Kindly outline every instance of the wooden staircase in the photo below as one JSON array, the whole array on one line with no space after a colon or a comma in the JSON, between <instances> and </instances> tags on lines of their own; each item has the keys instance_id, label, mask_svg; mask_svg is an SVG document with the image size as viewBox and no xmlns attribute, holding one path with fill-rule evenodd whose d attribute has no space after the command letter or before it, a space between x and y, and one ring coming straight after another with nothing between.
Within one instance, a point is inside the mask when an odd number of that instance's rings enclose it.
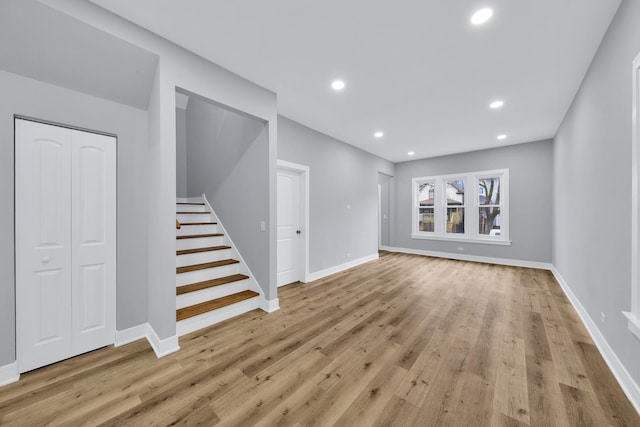
<instances>
[{"instance_id":1,"label":"wooden staircase","mask_svg":"<svg viewBox=\"0 0 640 427\"><path fill-rule=\"evenodd\" d=\"M247 270L237 258L237 254L228 237L218 231L218 223L203 201L190 200L176 202L177 225L176 230L176 309L177 332L179 336L211 325L259 307L261 295L253 284Z\"/></svg>"}]
</instances>

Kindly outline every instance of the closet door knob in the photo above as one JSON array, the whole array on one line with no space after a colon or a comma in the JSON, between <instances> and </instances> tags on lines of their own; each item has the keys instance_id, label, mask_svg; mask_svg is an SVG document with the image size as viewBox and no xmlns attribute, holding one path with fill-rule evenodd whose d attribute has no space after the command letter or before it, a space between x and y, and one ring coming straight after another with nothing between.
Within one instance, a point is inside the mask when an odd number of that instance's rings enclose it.
<instances>
[{"instance_id":1,"label":"closet door knob","mask_svg":"<svg viewBox=\"0 0 640 427\"><path fill-rule=\"evenodd\" d=\"M46 256L42 258L42 262L43 264L47 264L50 260L51 259L47 256Z\"/></svg>"}]
</instances>

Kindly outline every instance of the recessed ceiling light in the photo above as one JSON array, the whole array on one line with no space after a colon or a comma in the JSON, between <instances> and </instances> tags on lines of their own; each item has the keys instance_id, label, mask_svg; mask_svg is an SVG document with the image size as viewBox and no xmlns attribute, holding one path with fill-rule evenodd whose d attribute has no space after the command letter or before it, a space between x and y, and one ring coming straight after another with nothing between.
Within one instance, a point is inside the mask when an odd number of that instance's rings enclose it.
<instances>
[{"instance_id":1,"label":"recessed ceiling light","mask_svg":"<svg viewBox=\"0 0 640 427\"><path fill-rule=\"evenodd\" d=\"M502 135L498 135L497 138L499 140L504 140L508 137L507 136L506 134L500 134Z\"/></svg>"},{"instance_id":2,"label":"recessed ceiling light","mask_svg":"<svg viewBox=\"0 0 640 427\"><path fill-rule=\"evenodd\" d=\"M339 91L343 90L345 88L345 84L344 81L340 80L334 80L331 85L334 90Z\"/></svg>"},{"instance_id":3,"label":"recessed ceiling light","mask_svg":"<svg viewBox=\"0 0 640 427\"><path fill-rule=\"evenodd\" d=\"M385 134L381 131L377 131L374 133L374 137L377 138L382 138L384 135Z\"/></svg>"},{"instance_id":4,"label":"recessed ceiling light","mask_svg":"<svg viewBox=\"0 0 640 427\"><path fill-rule=\"evenodd\" d=\"M474 13L471 18L471 23L474 25L480 25L485 23L491 18L493 14L493 10L489 8L484 8Z\"/></svg>"},{"instance_id":5,"label":"recessed ceiling light","mask_svg":"<svg viewBox=\"0 0 640 427\"><path fill-rule=\"evenodd\" d=\"M415 153L416 152L410 151L407 153L409 156L413 156Z\"/></svg>"},{"instance_id":6,"label":"recessed ceiling light","mask_svg":"<svg viewBox=\"0 0 640 427\"><path fill-rule=\"evenodd\" d=\"M490 107L490 108L495 109L501 108L504 104L504 101L498 100L491 102Z\"/></svg>"}]
</instances>

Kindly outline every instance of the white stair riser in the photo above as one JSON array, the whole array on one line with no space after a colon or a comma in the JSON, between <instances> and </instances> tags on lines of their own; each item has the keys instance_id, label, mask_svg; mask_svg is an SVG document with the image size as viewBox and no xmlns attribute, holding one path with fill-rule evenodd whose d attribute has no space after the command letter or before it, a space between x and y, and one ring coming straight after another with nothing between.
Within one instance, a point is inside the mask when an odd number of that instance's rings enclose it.
<instances>
[{"instance_id":1,"label":"white stair riser","mask_svg":"<svg viewBox=\"0 0 640 427\"><path fill-rule=\"evenodd\" d=\"M205 222L211 222L211 215L207 213L197 214L185 214L177 213L176 215L178 222L182 223Z\"/></svg>"},{"instance_id":2,"label":"white stair riser","mask_svg":"<svg viewBox=\"0 0 640 427\"><path fill-rule=\"evenodd\" d=\"M229 259L231 258L231 249L225 249L223 250L218 250L206 252L183 255L176 256L176 267L180 267L222 260Z\"/></svg>"},{"instance_id":3,"label":"white stair riser","mask_svg":"<svg viewBox=\"0 0 640 427\"><path fill-rule=\"evenodd\" d=\"M205 205L185 205L177 204L176 207L176 212L205 212Z\"/></svg>"},{"instance_id":4,"label":"white stair riser","mask_svg":"<svg viewBox=\"0 0 640 427\"><path fill-rule=\"evenodd\" d=\"M201 303L226 296L246 290L248 290L248 280L243 280L202 290L185 294L178 295L176 299L176 308L178 309Z\"/></svg>"},{"instance_id":5,"label":"white stair riser","mask_svg":"<svg viewBox=\"0 0 640 427\"><path fill-rule=\"evenodd\" d=\"M177 322L176 329L177 335L181 336L186 334L209 326L258 308L260 303L258 296L250 299L215 310Z\"/></svg>"},{"instance_id":6,"label":"white stair riser","mask_svg":"<svg viewBox=\"0 0 640 427\"><path fill-rule=\"evenodd\" d=\"M189 272L176 275L176 286L186 285L227 276L237 274L239 274L239 264L237 263L208 269Z\"/></svg>"},{"instance_id":7,"label":"white stair riser","mask_svg":"<svg viewBox=\"0 0 640 427\"><path fill-rule=\"evenodd\" d=\"M176 236L192 235L209 234L218 233L218 228L216 224L202 225L195 225L191 226L180 224L182 225L180 229L176 230Z\"/></svg>"},{"instance_id":8,"label":"white stair riser","mask_svg":"<svg viewBox=\"0 0 640 427\"><path fill-rule=\"evenodd\" d=\"M202 248L206 247L221 246L223 245L223 236L217 236L215 237L198 238L186 239L177 239L176 244L176 250L182 250Z\"/></svg>"}]
</instances>

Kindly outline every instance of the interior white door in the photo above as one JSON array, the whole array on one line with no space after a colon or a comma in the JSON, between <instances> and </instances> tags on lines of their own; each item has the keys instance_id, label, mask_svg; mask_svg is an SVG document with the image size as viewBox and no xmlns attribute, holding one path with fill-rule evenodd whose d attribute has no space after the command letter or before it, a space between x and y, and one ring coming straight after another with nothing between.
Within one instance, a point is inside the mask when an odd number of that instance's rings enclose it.
<instances>
[{"instance_id":1,"label":"interior white door","mask_svg":"<svg viewBox=\"0 0 640 427\"><path fill-rule=\"evenodd\" d=\"M294 172L285 170L279 170L277 176L277 282L278 286L289 284L300 280L300 235L301 231L300 176Z\"/></svg>"},{"instance_id":2,"label":"interior white door","mask_svg":"<svg viewBox=\"0 0 640 427\"><path fill-rule=\"evenodd\" d=\"M114 342L115 324L116 225L115 221L116 147L115 138L19 119L15 119L16 211L16 323L18 364L20 372L31 370Z\"/></svg>"},{"instance_id":3,"label":"interior white door","mask_svg":"<svg viewBox=\"0 0 640 427\"><path fill-rule=\"evenodd\" d=\"M15 143L16 269L16 317L17 357L20 371L24 372L68 357L71 346L71 189L71 130L22 120L15 120Z\"/></svg>"},{"instance_id":4,"label":"interior white door","mask_svg":"<svg viewBox=\"0 0 640 427\"><path fill-rule=\"evenodd\" d=\"M115 320L116 246L115 238L116 228L116 143L113 137L73 130L72 136L72 296L73 354L79 354L114 343Z\"/></svg>"}]
</instances>

